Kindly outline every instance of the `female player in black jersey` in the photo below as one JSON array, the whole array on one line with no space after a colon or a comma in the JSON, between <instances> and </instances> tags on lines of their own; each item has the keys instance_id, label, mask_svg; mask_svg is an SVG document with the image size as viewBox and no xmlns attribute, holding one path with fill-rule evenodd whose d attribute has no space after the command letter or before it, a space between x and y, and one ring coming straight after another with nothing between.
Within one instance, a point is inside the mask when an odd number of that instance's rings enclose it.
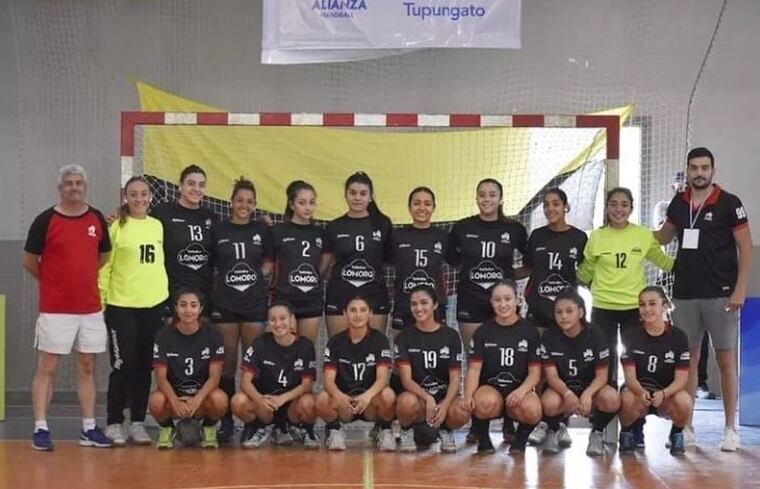
<instances>
[{"instance_id":1,"label":"female player in black jersey","mask_svg":"<svg viewBox=\"0 0 760 489\"><path fill-rule=\"evenodd\" d=\"M549 453L558 453L562 444L559 435L560 421L563 416L577 415L591 418L593 424L586 453L591 456L602 455L604 450L603 439L603 430L614 417L619 408L620 402L617 391L607 384L610 356L605 337L601 332L585 321L586 307L581 296L572 288L567 288L559 292L555 301L555 321L558 327L547 330L542 337L542 361L547 387L541 398L544 418L549 430L542 450Z\"/></svg>"},{"instance_id":2,"label":"female player in black jersey","mask_svg":"<svg viewBox=\"0 0 760 489\"><path fill-rule=\"evenodd\" d=\"M533 230L528 240L524 260L526 268L530 270L530 279L525 290L525 297L528 307L528 318L542 328L550 328L556 326L554 310L554 299L560 291L570 287L577 288L576 268L583 258L583 251L587 240L586 233L566 223L566 216L570 209L566 193L557 187L546 191L543 197L543 211L547 221L547 225Z\"/></svg>"},{"instance_id":3,"label":"female player in black jersey","mask_svg":"<svg viewBox=\"0 0 760 489\"><path fill-rule=\"evenodd\" d=\"M356 172L345 181L345 198L348 204L348 212L327 225L324 236L323 270L331 263L331 271L327 288L325 310L328 330L331 335L348 328L343 312L349 299L359 294L367 298L373 312L369 327L385 331L388 314L390 307L385 278L385 262L388 258L390 246L391 222L378 208L371 179L363 172Z\"/></svg>"},{"instance_id":4,"label":"female player in black jersey","mask_svg":"<svg viewBox=\"0 0 760 489\"><path fill-rule=\"evenodd\" d=\"M402 429L400 451L417 451L412 426L425 423L439 430L442 452L455 452L456 448L453 431L467 423L470 414L460 409L454 409L459 392L460 376L462 360L461 340L458 333L440 322L436 315L439 305L435 289L427 285L418 285L411 291L410 298L411 311L416 324L401 331L397 337L394 348L403 391L397 396L396 413Z\"/></svg>"},{"instance_id":5,"label":"female player in black jersey","mask_svg":"<svg viewBox=\"0 0 760 489\"><path fill-rule=\"evenodd\" d=\"M381 451L395 451L396 441L390 429L391 422L394 418L396 395L388 385L392 356L388 340L384 333L369 327L372 310L368 300L361 297L354 297L348 301L344 312L348 329L331 337L327 344L324 356L324 390L317 396L317 414L325 421L327 436L326 445L329 450L345 450L345 436L340 423L349 423L357 419L380 422L380 429L376 447Z\"/></svg>"},{"instance_id":6,"label":"female player in black jersey","mask_svg":"<svg viewBox=\"0 0 760 489\"><path fill-rule=\"evenodd\" d=\"M175 293L182 287L195 287L208 299L211 295L213 269L212 265L214 242L211 229L218 217L210 210L202 207L206 186L206 172L198 165L191 165L181 170L178 199L174 202L166 202L156 205L151 211L151 215L162 222L164 233L163 244L166 268L169 282L169 293L173 301Z\"/></svg>"},{"instance_id":7,"label":"female player in black jersey","mask_svg":"<svg viewBox=\"0 0 760 489\"><path fill-rule=\"evenodd\" d=\"M272 243L270 227L252 219L256 206L256 190L252 182L241 177L234 185L230 201L230 220L217 223L214 227L214 261L215 277L212 292L212 308L211 318L218 326L223 338L226 355L220 386L230 398L235 394L235 376L238 366L238 344L246 348L264 331L268 305L267 288L264 277L272 271ZM222 443L230 442L234 429L231 410L222 419L217 439Z\"/></svg>"},{"instance_id":8,"label":"female player in black jersey","mask_svg":"<svg viewBox=\"0 0 760 489\"><path fill-rule=\"evenodd\" d=\"M322 235L323 229L312 222L316 206L316 192L312 185L300 180L289 183L286 190L287 202L284 214L285 222L275 225L272 229L274 253L276 265L273 292L273 300L286 300L292 305L296 320L299 334L316 343L320 321L323 311L323 297L322 278L324 270L320 270L323 244Z\"/></svg>"},{"instance_id":9,"label":"female player in black jersey","mask_svg":"<svg viewBox=\"0 0 760 489\"><path fill-rule=\"evenodd\" d=\"M203 436L201 446L205 448L218 448L215 425L228 408L228 396L218 387L225 353L219 331L201 319L203 297L196 289L182 288L175 294L175 320L172 324L165 326L157 333L153 356L154 378L157 388L151 394L149 400L149 411L159 424L157 448L172 448L174 437L174 419L201 418Z\"/></svg>"},{"instance_id":10,"label":"female player in black jersey","mask_svg":"<svg viewBox=\"0 0 760 489\"><path fill-rule=\"evenodd\" d=\"M242 447L257 448L263 445L271 436L275 444L293 444L291 431L295 432L307 448L319 448L319 442L314 433L313 426L316 419L315 400L312 390L315 373L314 347L311 341L295 333L293 329L294 316L290 304L283 302L273 302L268 311L268 322L271 330L255 340L245 353L241 367L243 371L241 391L232 398L231 404L233 413L246 424L241 439Z\"/></svg>"},{"instance_id":11,"label":"female player in black jersey","mask_svg":"<svg viewBox=\"0 0 760 489\"><path fill-rule=\"evenodd\" d=\"M539 339L536 327L521 318L517 311L517 285L509 279L498 282L491 290L491 302L495 315L494 319L488 320L478 328L469 343L469 365L465 380L464 398L459 403L461 409L471 413L474 432L478 440L478 453L494 452L494 448L489 435L489 420L502 416L506 412L510 419L520 423L509 452L524 452L529 434L542 417L541 402L534 390L541 378L541 364L539 356Z\"/></svg>"},{"instance_id":12,"label":"female player in black jersey","mask_svg":"<svg viewBox=\"0 0 760 489\"><path fill-rule=\"evenodd\" d=\"M443 267L447 251L448 235L443 229L433 227L431 220L436 205L434 192L426 187L416 187L408 196L408 207L413 224L392 230L391 247L392 262L395 270L394 303L392 326L395 333L415 323L409 305L411 290L420 285L428 285L434 289L438 298L438 321L445 321L446 291L443 273Z\"/></svg>"},{"instance_id":13,"label":"female player in black jersey","mask_svg":"<svg viewBox=\"0 0 760 489\"><path fill-rule=\"evenodd\" d=\"M669 438L670 454L681 455L685 452L683 429L690 418L693 408L693 400L686 389L690 359L687 336L681 330L667 323L664 318L671 304L662 288L653 285L643 289L639 295L639 310L642 320L641 326L627 331L624 339L625 351L621 357L626 382L620 394L622 406L618 415L622 426L619 449L621 453L633 451L636 446L633 427L649 413L669 417L673 422Z\"/></svg>"}]
</instances>

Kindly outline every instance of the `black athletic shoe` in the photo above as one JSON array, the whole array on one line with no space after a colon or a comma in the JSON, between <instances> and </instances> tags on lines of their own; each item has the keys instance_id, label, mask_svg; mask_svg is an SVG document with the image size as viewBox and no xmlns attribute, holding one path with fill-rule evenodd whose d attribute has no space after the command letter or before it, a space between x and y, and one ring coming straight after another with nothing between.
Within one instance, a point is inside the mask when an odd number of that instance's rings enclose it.
<instances>
[{"instance_id":1,"label":"black athletic shoe","mask_svg":"<svg viewBox=\"0 0 760 489\"><path fill-rule=\"evenodd\" d=\"M525 453L528 440L526 436L515 436L515 437L510 446L509 451L511 453Z\"/></svg>"},{"instance_id":2,"label":"black athletic shoe","mask_svg":"<svg viewBox=\"0 0 760 489\"><path fill-rule=\"evenodd\" d=\"M465 440L466 444L474 444L478 443L479 439L479 437L472 426L471 426L466 436Z\"/></svg>"},{"instance_id":3,"label":"black athletic shoe","mask_svg":"<svg viewBox=\"0 0 760 489\"><path fill-rule=\"evenodd\" d=\"M479 437L477 444L477 454L490 454L495 453L495 449L490 437L491 436L487 436Z\"/></svg>"},{"instance_id":4,"label":"black athletic shoe","mask_svg":"<svg viewBox=\"0 0 760 489\"><path fill-rule=\"evenodd\" d=\"M219 428L217 432L217 441L222 444L230 443L233 437L235 429L234 422L233 418L222 418Z\"/></svg>"}]
</instances>

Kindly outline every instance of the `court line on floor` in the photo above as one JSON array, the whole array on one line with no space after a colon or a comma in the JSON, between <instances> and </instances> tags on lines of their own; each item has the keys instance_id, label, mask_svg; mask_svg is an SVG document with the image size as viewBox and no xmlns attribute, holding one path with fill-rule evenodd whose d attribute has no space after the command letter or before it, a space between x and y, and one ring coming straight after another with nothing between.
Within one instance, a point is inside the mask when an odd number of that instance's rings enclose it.
<instances>
[{"instance_id":1,"label":"court line on floor","mask_svg":"<svg viewBox=\"0 0 760 489\"><path fill-rule=\"evenodd\" d=\"M363 469L363 489L374 489L374 481L373 452L370 450L365 450L363 456L364 460Z\"/></svg>"}]
</instances>

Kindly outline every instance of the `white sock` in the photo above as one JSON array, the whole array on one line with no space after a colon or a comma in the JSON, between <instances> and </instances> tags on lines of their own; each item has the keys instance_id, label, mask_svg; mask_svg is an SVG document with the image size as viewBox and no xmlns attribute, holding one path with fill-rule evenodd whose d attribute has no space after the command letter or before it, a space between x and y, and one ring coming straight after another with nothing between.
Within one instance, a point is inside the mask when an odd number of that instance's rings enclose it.
<instances>
[{"instance_id":1,"label":"white sock","mask_svg":"<svg viewBox=\"0 0 760 489\"><path fill-rule=\"evenodd\" d=\"M34 431L35 433L41 430L44 430L49 431L49 428L46 420L38 420L34 422Z\"/></svg>"},{"instance_id":2,"label":"white sock","mask_svg":"<svg viewBox=\"0 0 760 489\"><path fill-rule=\"evenodd\" d=\"M82 418L82 422L83 430L85 433L90 430L94 429L96 426L96 422L94 418Z\"/></svg>"}]
</instances>

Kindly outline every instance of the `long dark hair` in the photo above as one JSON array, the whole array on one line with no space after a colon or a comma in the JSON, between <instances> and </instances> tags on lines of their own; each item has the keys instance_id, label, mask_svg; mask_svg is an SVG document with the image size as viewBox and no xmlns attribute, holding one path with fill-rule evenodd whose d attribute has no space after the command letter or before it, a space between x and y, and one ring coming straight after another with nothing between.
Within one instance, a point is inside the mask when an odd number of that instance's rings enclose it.
<instances>
[{"instance_id":1,"label":"long dark hair","mask_svg":"<svg viewBox=\"0 0 760 489\"><path fill-rule=\"evenodd\" d=\"M124 186L124 192L125 202L120 206L119 211L119 226L123 227L125 224L129 215L129 206L126 201L126 197L128 188L132 183L137 182L141 182L145 183L148 187L150 193L152 194L152 191L148 182L142 175L137 175L128 179Z\"/></svg>"},{"instance_id":2,"label":"long dark hair","mask_svg":"<svg viewBox=\"0 0 760 489\"><path fill-rule=\"evenodd\" d=\"M283 214L286 222L290 221L293 216L293 211L290 205L294 205L295 200L299 191L304 190L310 190L316 197L316 191L312 185L302 180L296 180L289 184L286 189L286 198L287 196L286 206Z\"/></svg>"},{"instance_id":3,"label":"long dark hair","mask_svg":"<svg viewBox=\"0 0 760 489\"><path fill-rule=\"evenodd\" d=\"M414 287L410 290L409 294L410 300L413 293L420 292L425 293L432 301L436 307L435 307L433 316L435 321L440 323L441 321L439 311L439 307L440 303L436 292L434 288L427 284L421 284Z\"/></svg>"},{"instance_id":4,"label":"long dark hair","mask_svg":"<svg viewBox=\"0 0 760 489\"><path fill-rule=\"evenodd\" d=\"M573 302L578 308L583 310L583 314L580 320L581 323L584 327L588 325L586 318L587 309L584 300L577 290L571 287L569 287L560 291L555 298L554 303L555 304L561 300L567 300Z\"/></svg>"},{"instance_id":5,"label":"long dark hair","mask_svg":"<svg viewBox=\"0 0 760 489\"><path fill-rule=\"evenodd\" d=\"M233 188L231 195L230 200L234 199L234 198L238 191L242 190L246 190L251 191L255 201L257 197L255 186L252 181L248 180L243 175L239 179L235 180Z\"/></svg>"},{"instance_id":6,"label":"long dark hair","mask_svg":"<svg viewBox=\"0 0 760 489\"><path fill-rule=\"evenodd\" d=\"M630 202L632 211L634 207L634 199L631 190L625 187L615 187L607 192L605 200L604 220L604 224L607 225L609 224L609 219L608 215L607 208L612 197L616 194L622 194L626 196Z\"/></svg>"},{"instance_id":7,"label":"long dark hair","mask_svg":"<svg viewBox=\"0 0 760 489\"><path fill-rule=\"evenodd\" d=\"M497 180L493 178L486 178L477 183L476 189L476 193L480 186L484 184L494 184L498 189L500 197L500 200L504 201L503 200L504 193L502 184ZM498 205L498 221L504 222L508 220L503 210L503 204Z\"/></svg>"},{"instance_id":8,"label":"long dark hair","mask_svg":"<svg viewBox=\"0 0 760 489\"><path fill-rule=\"evenodd\" d=\"M436 198L435 193L428 187L424 186L420 186L415 188L409 193L408 200L408 206L411 205L414 194L420 192L424 192L429 194L432 198L433 203L435 207L436 202Z\"/></svg>"},{"instance_id":9,"label":"long dark hair","mask_svg":"<svg viewBox=\"0 0 760 489\"><path fill-rule=\"evenodd\" d=\"M205 302L205 297L202 292L198 289L193 287L180 287L172 297L172 313L176 321L180 320L176 311L179 301L180 297L184 295L189 294L195 295L199 302L201 310L201 314L198 319L199 323L203 324L202 316L202 312L204 308Z\"/></svg>"},{"instance_id":10,"label":"long dark hair","mask_svg":"<svg viewBox=\"0 0 760 489\"><path fill-rule=\"evenodd\" d=\"M381 228L387 225L390 225L390 219L384 214L380 210L376 202L374 194L374 187L371 179L364 171L358 171L348 177L344 186L344 195L348 190L349 186L354 183L366 185L369 187L371 200L370 201L367 208L373 228Z\"/></svg>"}]
</instances>

